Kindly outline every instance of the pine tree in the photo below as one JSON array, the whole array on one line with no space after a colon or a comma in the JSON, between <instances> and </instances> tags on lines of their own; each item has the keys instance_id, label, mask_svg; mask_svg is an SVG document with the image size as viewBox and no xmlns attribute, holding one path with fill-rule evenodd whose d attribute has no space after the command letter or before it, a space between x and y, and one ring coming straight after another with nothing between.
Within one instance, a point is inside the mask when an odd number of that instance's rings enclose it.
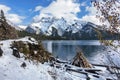
<instances>
[{"instance_id":1,"label":"pine tree","mask_svg":"<svg viewBox=\"0 0 120 80\"><path fill-rule=\"evenodd\" d=\"M6 22L6 19L4 15L4 11L2 9L0 12L0 21L2 21Z\"/></svg>"}]
</instances>

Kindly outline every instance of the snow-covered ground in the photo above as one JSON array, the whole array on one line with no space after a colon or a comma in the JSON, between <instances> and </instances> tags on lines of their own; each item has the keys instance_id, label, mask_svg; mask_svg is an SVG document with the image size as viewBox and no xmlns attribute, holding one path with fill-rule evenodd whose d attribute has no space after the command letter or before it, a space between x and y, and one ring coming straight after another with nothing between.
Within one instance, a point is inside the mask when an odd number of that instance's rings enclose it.
<instances>
[{"instance_id":1,"label":"snow-covered ground","mask_svg":"<svg viewBox=\"0 0 120 80\"><path fill-rule=\"evenodd\" d=\"M96 62L100 64L113 65L120 66L120 45L119 41L116 40L114 41L110 44L104 47L104 50L95 56L94 55L94 59L98 59L97 60ZM113 64L109 61L111 60L114 64ZM105 43L101 44L104 45L104 44ZM112 46L109 46L110 45Z\"/></svg>"},{"instance_id":2,"label":"snow-covered ground","mask_svg":"<svg viewBox=\"0 0 120 80\"><path fill-rule=\"evenodd\" d=\"M25 37L25 38L13 40L11 40L0 41L0 46L3 51L3 55L0 58L0 80L86 80L86 75L81 73L79 73L72 71L66 71L66 67L64 66L67 64L57 64L62 66L60 68L56 68L54 65L54 67L50 66L50 63L45 63L43 64L39 63L37 64L31 61L25 60L24 59L22 52L21 55L20 53L21 57L22 58L17 58L12 55L12 48L11 50L10 46L12 42L13 41L21 41L33 43L37 44L37 43L33 38L32 41L28 39L30 37ZM107 72L105 68L101 68L99 69L104 69L99 73L102 75L97 75L100 77L98 78L94 77L92 73L88 73L88 75L91 79L92 80L107 80L104 78L109 77L112 75L108 75L106 74L110 72ZM71 66L71 69L77 70L81 69L81 68L70 65L69 64L67 65ZM23 62L26 63L26 67L21 67L21 66ZM82 67L83 71L84 72L85 72L83 68ZM98 68L97 66L96 68Z\"/></svg>"}]
</instances>

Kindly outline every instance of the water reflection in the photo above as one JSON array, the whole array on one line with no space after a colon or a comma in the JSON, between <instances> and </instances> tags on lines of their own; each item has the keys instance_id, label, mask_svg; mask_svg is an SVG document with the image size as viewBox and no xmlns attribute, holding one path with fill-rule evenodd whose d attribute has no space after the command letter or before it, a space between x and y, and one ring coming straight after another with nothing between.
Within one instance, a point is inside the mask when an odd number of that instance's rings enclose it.
<instances>
[{"instance_id":1,"label":"water reflection","mask_svg":"<svg viewBox=\"0 0 120 80\"><path fill-rule=\"evenodd\" d=\"M103 49L104 51L104 46L100 45L100 42L97 40L84 40L86 41L83 40L81 41L42 41L43 45L44 45L45 49L52 53L53 53L53 55L62 59L67 60L71 60L76 54L76 49L79 48L83 51L85 56L90 60L92 60L92 56L93 57L97 54L101 52Z\"/></svg>"}]
</instances>

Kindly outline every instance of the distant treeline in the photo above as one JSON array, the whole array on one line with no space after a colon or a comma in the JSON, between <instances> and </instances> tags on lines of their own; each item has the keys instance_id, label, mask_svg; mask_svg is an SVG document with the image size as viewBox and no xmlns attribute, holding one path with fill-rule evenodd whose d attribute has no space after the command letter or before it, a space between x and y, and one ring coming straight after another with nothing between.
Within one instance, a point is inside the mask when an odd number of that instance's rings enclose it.
<instances>
[{"instance_id":1,"label":"distant treeline","mask_svg":"<svg viewBox=\"0 0 120 80\"><path fill-rule=\"evenodd\" d=\"M92 35L94 36L90 36L84 33L85 34L80 37L76 35L78 34L74 34L73 36L61 36L63 37L56 35L58 36L51 36L53 35L49 36L43 34L39 34L31 33L24 31L18 31L18 36L21 37L30 36L36 39L37 40L99 40L100 39L100 35L98 33L96 36ZM109 32L102 32L101 30L102 35L101 33L101 38L104 40L116 40L120 39L120 34L115 33L113 34Z\"/></svg>"}]
</instances>

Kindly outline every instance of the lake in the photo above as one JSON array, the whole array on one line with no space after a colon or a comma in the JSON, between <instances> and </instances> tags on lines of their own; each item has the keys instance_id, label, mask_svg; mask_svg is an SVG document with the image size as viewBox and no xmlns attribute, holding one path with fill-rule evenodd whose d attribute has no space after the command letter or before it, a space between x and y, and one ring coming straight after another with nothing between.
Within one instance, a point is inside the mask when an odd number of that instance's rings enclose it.
<instances>
[{"instance_id":1,"label":"lake","mask_svg":"<svg viewBox=\"0 0 120 80\"><path fill-rule=\"evenodd\" d=\"M83 51L84 55L88 58L88 60L92 61L92 58L96 55L98 54L106 48L102 45L101 44L99 41L100 40L56 40L58 41L50 40L46 40L41 42L43 43L43 44L46 50L52 53L53 53L53 55L60 58L61 59L66 60L70 60L76 55L76 51L78 51L78 49Z\"/></svg>"}]
</instances>

